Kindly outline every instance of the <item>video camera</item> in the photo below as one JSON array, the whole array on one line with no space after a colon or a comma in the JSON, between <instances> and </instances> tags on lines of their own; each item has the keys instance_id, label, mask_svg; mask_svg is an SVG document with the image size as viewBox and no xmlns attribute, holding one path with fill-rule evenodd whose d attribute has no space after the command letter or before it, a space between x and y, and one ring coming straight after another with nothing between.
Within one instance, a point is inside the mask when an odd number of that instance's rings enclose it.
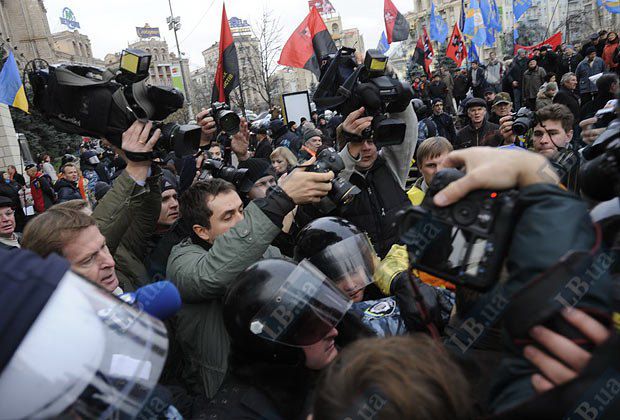
<instances>
[{"instance_id":1,"label":"video camera","mask_svg":"<svg viewBox=\"0 0 620 420\"><path fill-rule=\"evenodd\" d=\"M398 112L403 112L409 105L413 97L413 92L409 84L385 75L388 58L377 50L367 50L364 65L358 65L354 58L355 49L343 47L336 54L323 57L320 82L314 95L313 100L319 108L337 110L344 118L352 112L364 106L367 116L373 116L372 125L363 134L363 138L372 138L377 147L400 144L404 141L406 125L402 119L393 118L388 114Z\"/></svg>"},{"instance_id":2,"label":"video camera","mask_svg":"<svg viewBox=\"0 0 620 420\"><path fill-rule=\"evenodd\" d=\"M164 119L183 106L184 98L182 93L173 88L148 85L145 80L149 77L149 71L151 56L140 50L128 49L121 54L120 67L117 72L79 65L68 65L50 66L42 60L35 60L27 64L28 79L32 88L32 101L34 108L50 121L58 130L68 133L105 138L120 149L122 134L136 120L155 120L153 131L157 128L161 129L161 135L156 147L166 152L173 150L177 156L182 157L193 153L199 146L201 131L198 125L181 125L174 123L162 123Z\"/></svg>"},{"instance_id":3,"label":"video camera","mask_svg":"<svg viewBox=\"0 0 620 420\"><path fill-rule=\"evenodd\" d=\"M448 281L482 291L487 290L497 282L510 243L515 217L514 210L517 192L513 190L500 191L480 190L472 192L458 202L446 207L436 207L433 202L434 195L452 182L464 176L461 171L450 168L436 173L421 205L405 211L400 219L401 239L407 247L410 261L413 267Z\"/></svg>"},{"instance_id":4,"label":"video camera","mask_svg":"<svg viewBox=\"0 0 620 420\"><path fill-rule=\"evenodd\" d=\"M332 188L329 192L316 206L322 213L327 214L334 210L337 206L343 206L348 204L353 200L354 196L360 193L360 189L345 179L338 176L345 167L344 163L336 150L332 148L326 148L317 155L315 163L306 170L309 172L324 173L332 171L336 177L331 182Z\"/></svg>"}]
</instances>

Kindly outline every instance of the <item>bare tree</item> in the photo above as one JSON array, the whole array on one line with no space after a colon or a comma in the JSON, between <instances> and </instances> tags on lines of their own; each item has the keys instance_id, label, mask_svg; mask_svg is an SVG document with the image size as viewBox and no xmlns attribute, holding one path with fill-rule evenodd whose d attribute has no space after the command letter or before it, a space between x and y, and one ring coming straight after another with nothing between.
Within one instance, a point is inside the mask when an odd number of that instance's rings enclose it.
<instances>
[{"instance_id":1,"label":"bare tree","mask_svg":"<svg viewBox=\"0 0 620 420\"><path fill-rule=\"evenodd\" d=\"M273 106L273 95L275 84L275 73L278 68L277 59L282 48L281 33L284 30L279 18L275 16L273 11L269 9L264 9L259 20L252 25L252 36L255 40L247 39L241 39L238 45L241 48L247 48L248 55L240 54L240 59L243 55L248 58L247 66L248 74L242 76L241 85L243 91L252 91L259 95L262 100L268 104L270 108Z\"/></svg>"}]
</instances>

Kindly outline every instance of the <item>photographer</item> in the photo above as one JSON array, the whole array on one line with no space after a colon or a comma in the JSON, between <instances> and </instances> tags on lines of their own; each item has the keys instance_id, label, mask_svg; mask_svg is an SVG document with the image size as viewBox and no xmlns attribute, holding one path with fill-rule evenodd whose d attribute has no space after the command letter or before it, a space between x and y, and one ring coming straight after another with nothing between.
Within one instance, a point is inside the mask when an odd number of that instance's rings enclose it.
<instances>
[{"instance_id":1,"label":"photographer","mask_svg":"<svg viewBox=\"0 0 620 420\"><path fill-rule=\"evenodd\" d=\"M444 206L455 203L472 191L480 189L502 190L517 187L519 192L516 205L519 210L518 219L513 222L519 226L513 232L505 265L509 270L504 295L512 303L503 318L505 324L511 317L526 315L525 326L532 316L554 331L562 324L560 310L553 308L571 305L583 309L609 326L611 299L611 282L604 274L596 281L590 283L576 295L566 288L560 286L560 290L552 290L553 294L562 293L563 301L559 301L548 294L515 303L518 293L527 292L529 288L545 284L547 277L536 278L554 265L569 251L596 251L595 231L585 204L575 195L559 187L558 180L546 159L535 154L509 150L472 149L452 153L443 161L446 167L467 167L467 176L451 183L434 197L434 204ZM525 347L529 344L544 343L536 328L525 337L511 335L502 348L495 344L495 351L503 349L507 353L495 353L503 359L497 371L489 359L494 349L474 347L463 354L465 358L475 362L466 369L475 369L465 376L481 379L473 395L477 399L484 395L490 375L494 375L495 379L491 392L491 401L494 413L519 404L536 395L532 375L537 373L538 359L532 364L527 360L533 360L531 351ZM560 333L583 345L588 342L587 338L576 337L562 326ZM573 274L562 275L563 282L568 282ZM548 378L549 371L542 372ZM458 347L452 342L455 351Z\"/></svg>"},{"instance_id":2,"label":"photographer","mask_svg":"<svg viewBox=\"0 0 620 420\"><path fill-rule=\"evenodd\" d=\"M179 289L184 305L178 316L177 338L183 348L185 368L182 376L190 390L199 395L213 397L221 384L227 369L229 346L229 339L223 324L221 300L228 286L243 270L266 256L280 256L279 252L271 244L281 231L284 217L298 204L318 202L331 188L332 173L309 173L300 168L291 172L266 198L253 201L244 210L242 201L232 184L220 179L194 183L181 197L181 213L184 223L191 228L191 236L173 248L168 261L167 274ZM243 120L240 132L233 137L233 143L249 143L247 125Z\"/></svg>"},{"instance_id":3,"label":"photographer","mask_svg":"<svg viewBox=\"0 0 620 420\"><path fill-rule=\"evenodd\" d=\"M403 142L397 145L385 146L378 151L373 138L362 137L366 129L371 126L373 117L363 116L365 111L363 107L349 114L339 129L339 144L347 143L343 145L340 155L345 164L345 168L340 175L362 190L352 202L339 211L339 216L349 220L361 229L367 232L379 257L384 257L397 239L395 223L397 212L410 204L404 189L408 174L411 160L415 152L418 130L417 118L412 106L410 104L404 112L392 114L397 118L402 118L406 124L406 130Z\"/></svg>"},{"instance_id":4,"label":"photographer","mask_svg":"<svg viewBox=\"0 0 620 420\"><path fill-rule=\"evenodd\" d=\"M577 176L579 165L579 154L571 153L572 149L571 141L573 141L573 114L566 106L559 104L552 104L537 111L534 115L532 138L534 152L541 154L551 161L557 163L556 168L560 170L561 183L572 191L578 191ZM512 130L514 118L510 115L500 119L500 131L506 144L510 144L517 138Z\"/></svg>"}]
</instances>

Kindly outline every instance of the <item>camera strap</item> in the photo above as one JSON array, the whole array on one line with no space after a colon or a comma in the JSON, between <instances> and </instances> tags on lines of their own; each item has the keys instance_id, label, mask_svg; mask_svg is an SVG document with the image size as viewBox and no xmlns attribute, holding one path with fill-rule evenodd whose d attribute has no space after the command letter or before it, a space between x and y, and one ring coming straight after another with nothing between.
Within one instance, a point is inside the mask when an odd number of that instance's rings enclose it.
<instances>
[{"instance_id":1,"label":"camera strap","mask_svg":"<svg viewBox=\"0 0 620 420\"><path fill-rule=\"evenodd\" d=\"M133 162L140 162L153 160L154 156L154 152L131 152L123 149L123 151L128 159Z\"/></svg>"}]
</instances>

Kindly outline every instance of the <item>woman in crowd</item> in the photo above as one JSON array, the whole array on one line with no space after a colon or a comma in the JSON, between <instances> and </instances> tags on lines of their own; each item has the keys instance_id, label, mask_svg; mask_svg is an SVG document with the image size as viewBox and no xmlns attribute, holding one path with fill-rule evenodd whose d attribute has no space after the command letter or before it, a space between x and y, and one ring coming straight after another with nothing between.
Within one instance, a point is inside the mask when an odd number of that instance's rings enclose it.
<instances>
[{"instance_id":1,"label":"woman in crowd","mask_svg":"<svg viewBox=\"0 0 620 420\"><path fill-rule=\"evenodd\" d=\"M288 148L284 147L277 147L270 155L271 164L275 172L277 179L286 173L287 173L295 166L297 165L297 159L292 152Z\"/></svg>"}]
</instances>

